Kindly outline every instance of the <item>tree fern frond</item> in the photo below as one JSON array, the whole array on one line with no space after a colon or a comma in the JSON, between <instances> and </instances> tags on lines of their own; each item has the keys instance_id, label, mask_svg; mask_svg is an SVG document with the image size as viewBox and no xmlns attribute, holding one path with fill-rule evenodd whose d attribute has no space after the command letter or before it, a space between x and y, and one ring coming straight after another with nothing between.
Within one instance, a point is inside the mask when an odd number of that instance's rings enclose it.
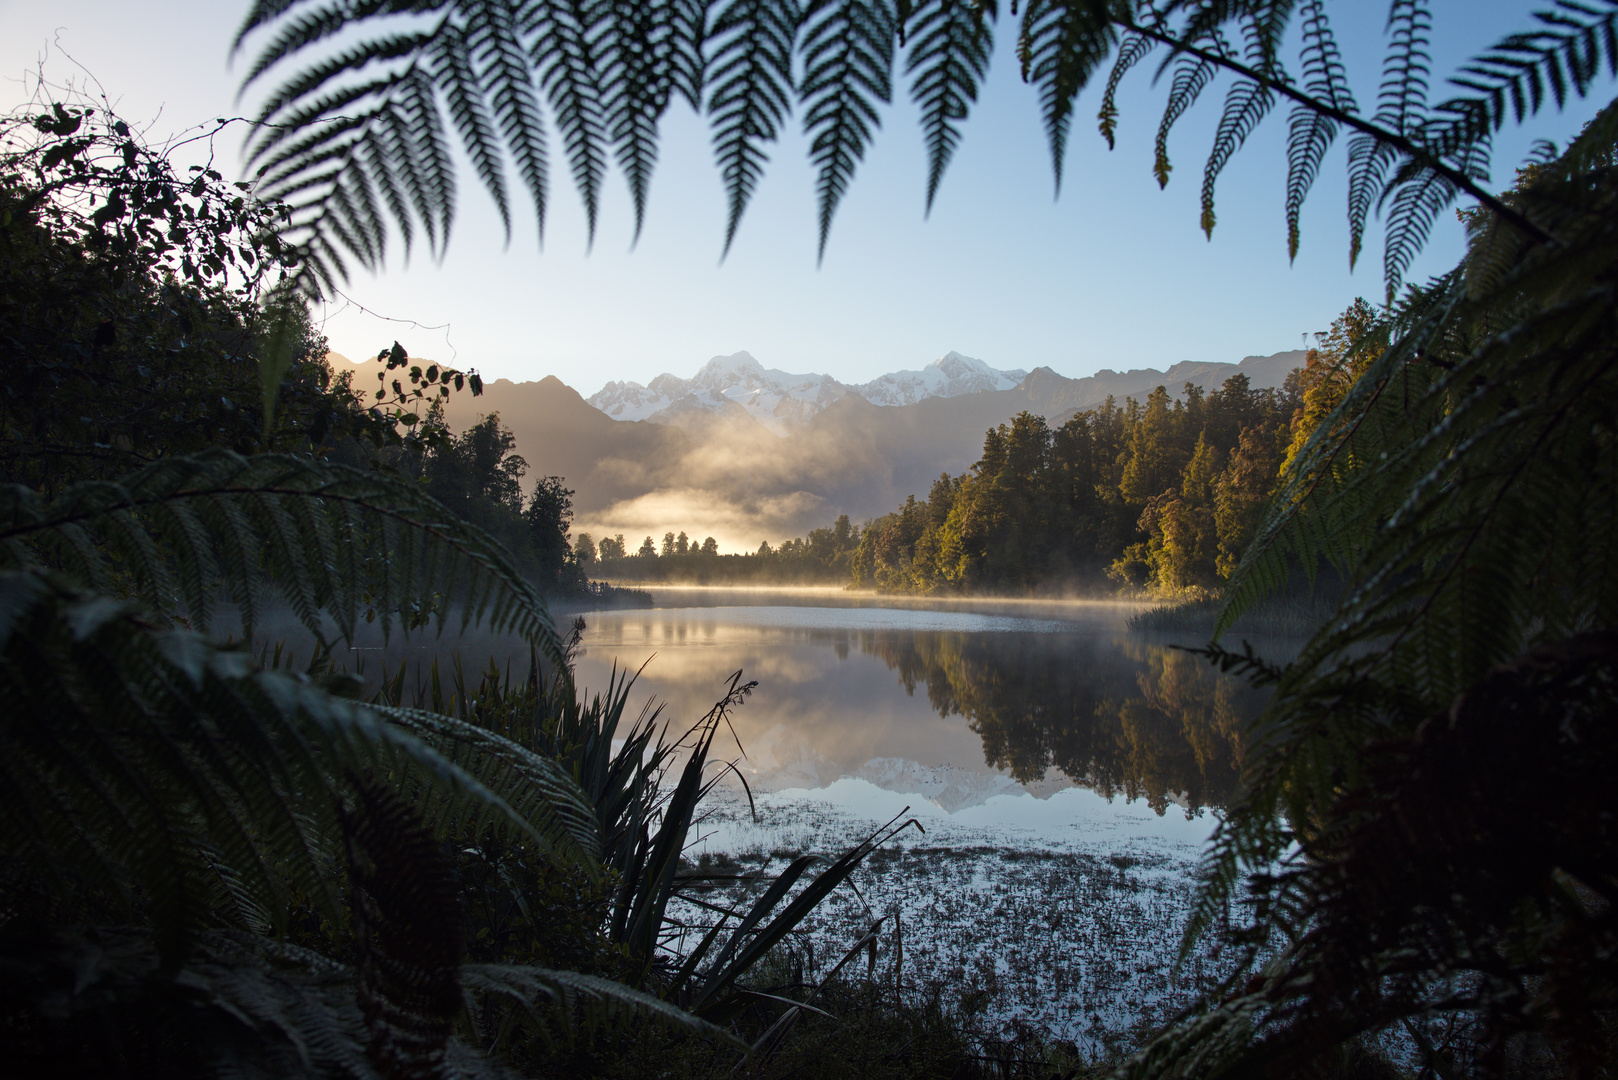
<instances>
[{"instance_id":1,"label":"tree fern frond","mask_svg":"<svg viewBox=\"0 0 1618 1080\"><path fill-rule=\"evenodd\" d=\"M433 52L435 81L445 96L445 104L474 168L495 204L508 242L511 234L511 217L501 148L479 75L474 64L463 24L447 24L439 36ZM409 213L394 207L394 219L401 229L409 230ZM380 182L391 174L377 162L370 170ZM391 190L396 186L389 182L386 189Z\"/></svg>"},{"instance_id":2,"label":"tree fern frond","mask_svg":"<svg viewBox=\"0 0 1618 1080\"><path fill-rule=\"evenodd\" d=\"M781 122L790 110L793 91L793 57L802 16L796 0L730 0L714 15L708 39L709 90L707 108L714 130L712 141L728 200L727 221L722 254L728 254L743 215L769 158L761 146L779 138Z\"/></svg>"},{"instance_id":3,"label":"tree fern frond","mask_svg":"<svg viewBox=\"0 0 1618 1080\"><path fill-rule=\"evenodd\" d=\"M323 119L341 117L350 103L385 90L402 68L393 68L358 85L342 83L343 78L365 72L367 68L384 66L414 58L430 45L435 35L427 31L399 32L346 49L316 63L275 88L259 105L255 134L248 146L248 165L252 165L284 140L305 135L309 126Z\"/></svg>"},{"instance_id":4,"label":"tree fern frond","mask_svg":"<svg viewBox=\"0 0 1618 1080\"><path fill-rule=\"evenodd\" d=\"M964 121L977 96L979 83L985 77L993 50L993 23L998 13L998 3L979 0L922 0L914 4L903 29L910 42L905 69L912 77L912 97L921 110L921 122L928 153L928 173L925 208L929 214L942 178L961 136L959 122Z\"/></svg>"},{"instance_id":5,"label":"tree fern frond","mask_svg":"<svg viewBox=\"0 0 1618 1080\"><path fill-rule=\"evenodd\" d=\"M499 124L520 177L529 192L534 208L539 239L543 242L548 196L548 150L544 123L519 20L521 15L517 0L488 0L470 5L465 32L470 53L481 71L484 93Z\"/></svg>"},{"instance_id":6,"label":"tree fern frond","mask_svg":"<svg viewBox=\"0 0 1618 1080\"><path fill-rule=\"evenodd\" d=\"M630 190L635 216L634 238L638 239L643 226L651 176L658 158L658 125L675 93L684 98L697 110L701 106L705 76L703 44L706 33L706 6L699 0L671 0L667 3L648 4L627 0L607 0L604 31L598 44L603 121Z\"/></svg>"},{"instance_id":7,"label":"tree fern frond","mask_svg":"<svg viewBox=\"0 0 1618 1080\"><path fill-rule=\"evenodd\" d=\"M1432 20L1425 0L1393 0L1388 21L1392 39L1385 59L1375 122L1400 136L1419 134L1426 120L1427 77L1429 72L1428 46ZM1400 157L1394 147L1367 134L1359 134L1349 142L1348 212L1350 229L1350 267L1354 266L1362 249L1365 224L1371 208L1379 199L1388 172Z\"/></svg>"},{"instance_id":8,"label":"tree fern frond","mask_svg":"<svg viewBox=\"0 0 1618 1080\"><path fill-rule=\"evenodd\" d=\"M1107 58L1120 39L1110 14L1104 7L1091 4L1032 0L1026 7L1019 40L1024 79L1038 86L1042 114L1051 155L1055 190L1059 196L1074 101L1097 69ZM1116 111L1112 104L1117 81L1128 68L1151 49L1151 43L1137 34L1123 40L1102 107L1102 128L1111 146L1109 107Z\"/></svg>"},{"instance_id":9,"label":"tree fern frond","mask_svg":"<svg viewBox=\"0 0 1618 1080\"><path fill-rule=\"evenodd\" d=\"M345 773L397 776L402 784L430 784L456 801L461 815L491 807L526 830L528 825L468 773L361 705L334 696L305 678L255 670L243 653L223 650L190 631L158 630L136 608L95 594L79 593L35 572L0 571L0 683L14 707L0 724L3 832L9 853L48 875L96 888L110 901L144 900L168 964L178 962L209 918L219 859L261 913L287 911L286 883L330 907L329 845Z\"/></svg>"},{"instance_id":10,"label":"tree fern frond","mask_svg":"<svg viewBox=\"0 0 1618 1080\"><path fill-rule=\"evenodd\" d=\"M1337 135L1338 125L1331 117L1300 105L1293 109L1289 122L1288 171L1286 205L1289 259L1295 260L1299 248L1301 207L1319 172L1321 162ZM1345 68L1326 14L1323 0L1306 0L1302 6L1303 74L1306 88L1311 95L1345 112L1354 113L1357 107L1347 81Z\"/></svg>"},{"instance_id":11,"label":"tree fern frond","mask_svg":"<svg viewBox=\"0 0 1618 1080\"><path fill-rule=\"evenodd\" d=\"M327 632L320 617L329 618L344 637L351 636L359 615L369 609L386 631L410 604L437 594L463 596L462 624L485 618L494 631L509 630L527 637L553 664L565 665L565 650L542 598L512 566L500 545L406 483L336 465L277 455L242 456L216 450L196 457L166 459L134 473L122 483L79 484L52 503L21 487L0 490L0 558L7 568L52 567L91 587L114 593L124 581L157 612L183 611L205 626L211 589L226 586L244 603L256 603L266 570L315 635ZM176 584L172 564L186 568L192 579ZM310 551L323 554L319 561L305 559Z\"/></svg>"},{"instance_id":12,"label":"tree fern frond","mask_svg":"<svg viewBox=\"0 0 1618 1080\"><path fill-rule=\"evenodd\" d=\"M890 104L897 16L892 0L812 0L805 10L802 49L804 68L799 94L805 109L804 130L811 140L810 157L818 169L816 185L819 207L819 258L823 260L833 216L880 121L876 103Z\"/></svg>"},{"instance_id":13,"label":"tree fern frond","mask_svg":"<svg viewBox=\"0 0 1618 1080\"><path fill-rule=\"evenodd\" d=\"M1202 189L1201 227L1210 240L1216 221L1214 206L1215 186L1220 172L1274 105L1275 93L1267 86L1248 79L1239 79L1228 92L1223 113L1216 129L1214 144L1206 164ZM1249 63L1265 74L1284 82L1286 76L1274 62L1267 27L1254 20L1245 23Z\"/></svg>"},{"instance_id":14,"label":"tree fern frond","mask_svg":"<svg viewBox=\"0 0 1618 1080\"><path fill-rule=\"evenodd\" d=\"M554 118L568 152L570 166L585 209L588 244L593 244L599 209L600 190L606 167L607 151L600 90L597 79L597 41L604 16L598 4L581 0L533 5L521 24L522 32L533 40L532 62L540 84L547 92Z\"/></svg>"},{"instance_id":15,"label":"tree fern frond","mask_svg":"<svg viewBox=\"0 0 1618 1080\"><path fill-rule=\"evenodd\" d=\"M243 92L273 67L302 49L340 33L357 13L352 4L328 4L311 10L305 9L285 21L276 37L262 49L242 79L239 93ZM283 9L259 18L259 10L252 12L237 39L237 47L250 31L281 16L286 8L295 7L295 2L274 5L256 4L257 9L275 7ZM379 6L373 2L366 13L374 16Z\"/></svg>"},{"instance_id":16,"label":"tree fern frond","mask_svg":"<svg viewBox=\"0 0 1618 1080\"><path fill-rule=\"evenodd\" d=\"M342 262L337 249L345 249L373 269L386 246L385 222L364 212L375 205L375 190L406 194L435 252L440 251L453 221L455 185L449 152L439 120L431 78L424 70L409 68L403 72L345 86L313 99L297 102L257 131L249 151L249 164L254 168L259 198L286 206L286 236L306 256L298 270L298 284L307 293L319 292L321 282L342 278ZM330 112L343 117L329 124L321 121Z\"/></svg>"},{"instance_id":17,"label":"tree fern frond","mask_svg":"<svg viewBox=\"0 0 1618 1080\"><path fill-rule=\"evenodd\" d=\"M1428 125L1427 140L1437 153L1452 158L1471 155L1510 119L1520 123L1539 112L1548 97L1560 108L1572 95L1586 97L1604 66L1609 77L1618 75L1618 4L1612 0L1558 0L1554 9L1534 13L1542 29L1507 36L1448 81L1473 95L1447 99L1434 109L1435 122Z\"/></svg>"},{"instance_id":18,"label":"tree fern frond","mask_svg":"<svg viewBox=\"0 0 1618 1080\"><path fill-rule=\"evenodd\" d=\"M1378 121L1397 134L1408 136L1419 133L1426 120L1428 81L1430 70L1429 50L1432 21L1427 0L1392 0L1388 24L1392 39L1384 64L1383 80L1379 92Z\"/></svg>"},{"instance_id":19,"label":"tree fern frond","mask_svg":"<svg viewBox=\"0 0 1618 1080\"><path fill-rule=\"evenodd\" d=\"M465 964L461 970L462 983L469 992L482 997L511 1000L531 1009L535 1003L550 1001L560 1006L555 1013L567 1023L577 1008L582 1007L587 1017L631 1016L707 1038L745 1051L748 1045L726 1029L706 1021L658 997L611 980L582 973L511 964Z\"/></svg>"},{"instance_id":20,"label":"tree fern frond","mask_svg":"<svg viewBox=\"0 0 1618 1080\"><path fill-rule=\"evenodd\" d=\"M1445 177L1430 169L1422 169L1388 187L1392 194L1384 252L1384 276L1389 300L1395 295L1403 281L1404 272L1424 245L1440 212L1455 201L1458 191Z\"/></svg>"},{"instance_id":21,"label":"tree fern frond","mask_svg":"<svg viewBox=\"0 0 1618 1080\"><path fill-rule=\"evenodd\" d=\"M1118 110L1116 104L1116 94L1123 77L1135 65L1145 58L1155 46L1155 42L1135 32L1129 32L1121 44L1105 90L1098 114L1099 131L1108 143L1109 150L1115 149L1115 139ZM1027 76L1027 62L1025 58L1025 79Z\"/></svg>"},{"instance_id":22,"label":"tree fern frond","mask_svg":"<svg viewBox=\"0 0 1618 1080\"><path fill-rule=\"evenodd\" d=\"M1595 139L1550 164L1513 196L1554 226L1564 242L1556 249L1522 246L1513 261L1485 278L1461 269L1403 298L1364 343L1383 350L1295 458L1266 521L1237 572L1220 629L1252 598L1285 579L1288 560L1333 562L1349 585L1334 614L1288 668L1258 731L1246 801L1233 810L1208 871L1199 925L1207 925L1231 896L1242 867L1258 868L1280 851L1263 830L1282 813L1303 834L1318 829L1364 777L1359 748L1410 730L1499 666L1541 643L1558 641L1618 619L1618 584L1611 576L1610 532L1618 518L1618 446L1609 420L1618 401L1614 279L1612 132L1618 128L1618 106L1610 106L1590 127ZM1408 164L1391 199L1418 197L1424 176Z\"/></svg>"},{"instance_id":23,"label":"tree fern frond","mask_svg":"<svg viewBox=\"0 0 1618 1080\"><path fill-rule=\"evenodd\" d=\"M497 795L549 843L552 854L564 861L589 867L601 856L601 839L598 834L596 808L586 799L575 782L557 762L485 728L436 713L421 710L378 706L376 711L400 727L411 732Z\"/></svg>"},{"instance_id":24,"label":"tree fern frond","mask_svg":"<svg viewBox=\"0 0 1618 1080\"><path fill-rule=\"evenodd\" d=\"M1161 187L1166 187L1172 167L1167 149L1168 137L1173 126L1179 119L1197 100L1217 74L1217 66L1209 60L1190 55L1182 55L1177 62L1163 113L1156 136L1153 172ZM1228 54L1229 48L1222 35L1216 34L1210 42L1213 51L1220 56ZM1159 71L1159 77L1174 58L1172 53Z\"/></svg>"}]
</instances>

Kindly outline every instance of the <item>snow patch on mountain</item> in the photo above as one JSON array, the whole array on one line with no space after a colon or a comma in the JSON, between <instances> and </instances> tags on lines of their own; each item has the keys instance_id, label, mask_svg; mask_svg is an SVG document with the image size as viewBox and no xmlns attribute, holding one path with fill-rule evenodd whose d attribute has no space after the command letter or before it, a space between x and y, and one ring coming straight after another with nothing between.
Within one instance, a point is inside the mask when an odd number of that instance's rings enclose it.
<instances>
[{"instance_id":1,"label":"snow patch on mountain","mask_svg":"<svg viewBox=\"0 0 1618 1080\"><path fill-rule=\"evenodd\" d=\"M919 371L907 370L887 374L853 389L871 403L886 406L909 405L928 398L948 398L974 393L1012 389L1021 384L1028 374L1025 370L1002 371L992 368L983 361L952 351Z\"/></svg>"},{"instance_id":2,"label":"snow patch on mountain","mask_svg":"<svg viewBox=\"0 0 1618 1080\"><path fill-rule=\"evenodd\" d=\"M664 373L645 386L631 381L610 381L587 401L613 419L672 423L690 413L745 415L780 436L800 427L828 405L852 391L877 405L903 405L934 397L952 397L985 391L1010 389L1020 384L1027 372L995 370L981 361L952 351L919 371L898 371L853 388L825 375L791 373L765 367L746 351L711 359L690 380Z\"/></svg>"}]
</instances>

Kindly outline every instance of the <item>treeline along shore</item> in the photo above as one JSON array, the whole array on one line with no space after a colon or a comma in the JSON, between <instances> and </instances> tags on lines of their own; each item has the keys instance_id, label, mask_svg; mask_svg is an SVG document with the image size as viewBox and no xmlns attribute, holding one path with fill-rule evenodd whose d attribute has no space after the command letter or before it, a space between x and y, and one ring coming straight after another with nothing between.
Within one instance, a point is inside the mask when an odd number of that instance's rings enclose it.
<instances>
[{"instance_id":1,"label":"treeline along shore","mask_svg":"<svg viewBox=\"0 0 1618 1080\"><path fill-rule=\"evenodd\" d=\"M1125 590L1163 596L1198 596L1218 591L1232 574L1289 462L1375 354L1354 347L1371 323L1374 311L1360 299L1337 319L1281 388L1252 389L1246 374L1235 374L1211 392L1188 382L1177 397L1160 385L1144 399L1110 399L1055 426L1028 411L987 431L980 460L960 475L941 474L924 498L912 495L892 512L857 525L841 514L832 524L746 554L719 554L716 541L671 531L633 547L622 537L577 536L572 557L584 573L607 580L649 583L835 585L905 594L1031 594Z\"/></svg>"}]
</instances>

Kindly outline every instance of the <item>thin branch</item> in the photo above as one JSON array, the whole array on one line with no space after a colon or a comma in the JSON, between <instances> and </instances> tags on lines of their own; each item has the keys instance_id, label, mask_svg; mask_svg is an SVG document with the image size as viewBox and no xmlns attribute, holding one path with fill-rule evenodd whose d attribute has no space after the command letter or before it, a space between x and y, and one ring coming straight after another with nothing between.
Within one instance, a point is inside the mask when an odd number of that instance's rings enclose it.
<instances>
[{"instance_id":1,"label":"thin branch","mask_svg":"<svg viewBox=\"0 0 1618 1080\"><path fill-rule=\"evenodd\" d=\"M1482 188L1466 174L1405 137L1313 97L1237 61L1186 42L1159 29L1142 25L1127 17L1114 17L1117 24L1180 52L1185 52L1203 61L1234 72L1307 108L1388 145L1438 173L1535 242L1553 247L1559 243L1554 236L1533 222L1524 214Z\"/></svg>"}]
</instances>

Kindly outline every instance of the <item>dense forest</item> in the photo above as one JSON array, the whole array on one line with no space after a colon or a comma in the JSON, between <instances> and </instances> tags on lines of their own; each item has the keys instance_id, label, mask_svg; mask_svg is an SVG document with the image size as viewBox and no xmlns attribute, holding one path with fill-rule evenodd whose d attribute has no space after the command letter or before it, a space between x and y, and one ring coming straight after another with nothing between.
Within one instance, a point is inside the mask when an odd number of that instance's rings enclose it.
<instances>
[{"instance_id":1,"label":"dense forest","mask_svg":"<svg viewBox=\"0 0 1618 1080\"><path fill-rule=\"evenodd\" d=\"M1354 348L1373 320L1371 305L1360 299L1332 324L1280 390L1252 390L1245 375L1237 374L1211 393L1188 383L1176 399L1161 385L1143 401L1107 402L1051 429L1043 418L1026 413L986 433L982 458L963 476L940 475L923 502L912 496L896 511L867 525L851 564L854 585L896 592L1030 592L1044 589L1093 588L1103 580L1171 596L1216 589L1227 580L1250 542L1288 461L1345 393L1370 357Z\"/></svg>"}]
</instances>

